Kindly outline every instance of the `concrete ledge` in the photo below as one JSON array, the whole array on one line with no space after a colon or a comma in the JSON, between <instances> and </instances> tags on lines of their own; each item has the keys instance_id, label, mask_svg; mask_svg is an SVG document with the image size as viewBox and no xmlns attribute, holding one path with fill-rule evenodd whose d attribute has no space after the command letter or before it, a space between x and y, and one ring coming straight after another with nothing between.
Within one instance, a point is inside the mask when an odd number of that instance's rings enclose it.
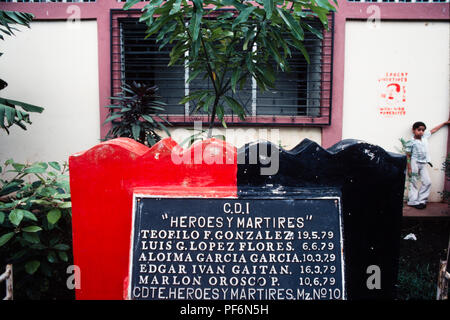
<instances>
[{"instance_id":1,"label":"concrete ledge","mask_svg":"<svg viewBox=\"0 0 450 320\"><path fill-rule=\"evenodd\" d=\"M448 203L442 203L432 202L427 204L427 207L424 209L418 209L410 207L405 203L403 209L403 217L443 217L450 218L450 208Z\"/></svg>"}]
</instances>

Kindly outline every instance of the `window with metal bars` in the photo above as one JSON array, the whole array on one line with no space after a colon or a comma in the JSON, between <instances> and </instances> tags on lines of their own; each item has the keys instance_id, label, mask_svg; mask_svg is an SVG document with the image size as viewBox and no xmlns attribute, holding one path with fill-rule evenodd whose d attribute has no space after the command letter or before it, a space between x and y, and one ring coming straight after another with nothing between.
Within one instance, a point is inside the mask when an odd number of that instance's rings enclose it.
<instances>
[{"instance_id":1,"label":"window with metal bars","mask_svg":"<svg viewBox=\"0 0 450 320\"><path fill-rule=\"evenodd\" d=\"M326 125L330 124L332 61L332 38L333 16L329 20L330 30L325 32L322 40L305 30L305 45L310 55L310 65L300 52L293 52L290 62L291 71L284 73L279 71L276 78L275 88L261 93L255 80L250 80L233 96L245 107L247 117L244 121L230 110L225 110L226 123L253 124L263 123L292 124L311 124ZM167 105L166 110L166 117L173 123L189 124L195 121L202 120L206 121L207 115L202 109L194 113L196 107L195 100L180 106L179 101L192 90L207 88L211 85L207 78L198 77L190 83L185 83L191 72L182 64L168 67L171 45L167 45L160 51L159 46L154 37L145 38L146 25L138 22L138 15L129 12L117 11L111 14L112 24L112 95L116 95L120 92L122 84L136 81L158 86L159 94ZM320 30L322 26L318 20L310 23Z\"/></svg>"}]
</instances>

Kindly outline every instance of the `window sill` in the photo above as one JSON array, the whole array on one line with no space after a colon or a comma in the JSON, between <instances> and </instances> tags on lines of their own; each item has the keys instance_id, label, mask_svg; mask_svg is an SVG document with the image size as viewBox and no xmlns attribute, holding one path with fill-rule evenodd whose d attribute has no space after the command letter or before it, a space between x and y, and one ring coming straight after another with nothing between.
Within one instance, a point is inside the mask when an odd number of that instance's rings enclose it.
<instances>
[{"instance_id":1,"label":"window sill","mask_svg":"<svg viewBox=\"0 0 450 320\"><path fill-rule=\"evenodd\" d=\"M232 126L303 126L301 125L310 126L330 126L330 120L329 116L312 117L308 116L249 116L244 119L246 120L241 120L236 116L225 116L224 119L227 125ZM209 117L200 115L185 116L181 115L168 115L166 116L162 116L170 122L173 126L192 125L195 121L200 121L204 123L209 123ZM219 126L223 125L219 121L215 121L215 126Z\"/></svg>"}]
</instances>

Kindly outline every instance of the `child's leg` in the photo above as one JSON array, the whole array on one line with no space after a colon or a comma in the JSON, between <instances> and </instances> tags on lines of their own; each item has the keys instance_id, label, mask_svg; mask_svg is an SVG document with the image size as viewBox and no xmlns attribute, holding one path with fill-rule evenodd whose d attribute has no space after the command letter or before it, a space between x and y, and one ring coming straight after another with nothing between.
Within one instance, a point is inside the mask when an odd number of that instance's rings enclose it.
<instances>
[{"instance_id":1,"label":"child's leg","mask_svg":"<svg viewBox=\"0 0 450 320\"><path fill-rule=\"evenodd\" d=\"M426 204L427 201L430 194L431 188L431 180L429 176L428 171L426 167L426 164L419 164L419 173L421 184L421 186L418 192L418 196L417 200L419 204Z\"/></svg>"},{"instance_id":2,"label":"child's leg","mask_svg":"<svg viewBox=\"0 0 450 320\"><path fill-rule=\"evenodd\" d=\"M409 180L408 199L408 203L407 204L411 206L413 205L417 205L419 204L418 200L418 196L419 192L418 193L419 177L419 172L417 163L413 160L411 160L411 167L412 175L410 179Z\"/></svg>"}]
</instances>

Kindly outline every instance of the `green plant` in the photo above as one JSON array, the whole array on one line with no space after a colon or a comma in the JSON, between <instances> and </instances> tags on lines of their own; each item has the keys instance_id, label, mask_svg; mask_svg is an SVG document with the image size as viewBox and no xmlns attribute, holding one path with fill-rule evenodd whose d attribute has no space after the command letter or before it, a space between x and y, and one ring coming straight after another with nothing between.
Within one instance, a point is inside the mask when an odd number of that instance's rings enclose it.
<instances>
[{"instance_id":1,"label":"green plant","mask_svg":"<svg viewBox=\"0 0 450 320\"><path fill-rule=\"evenodd\" d=\"M71 210L70 193L67 172L67 163L62 166L56 162L25 164L18 163L8 159L0 170L1 175L0 184L0 262L2 266L8 263L14 264L14 298L31 298L35 299L52 297L58 291L66 295L70 293L65 286L66 270L67 266L71 264Z\"/></svg>"},{"instance_id":2,"label":"green plant","mask_svg":"<svg viewBox=\"0 0 450 320\"><path fill-rule=\"evenodd\" d=\"M162 129L170 136L166 126L160 120L164 121L170 125L168 121L159 115L159 112L164 110L165 103L158 101L157 87L134 82L130 85L126 84L122 87L122 92L116 97L111 97L118 103L105 107L111 109L111 115L105 120L104 124L116 120L112 122L112 126L106 136L106 140L118 137L129 137L143 144L153 145L161 139L155 130Z\"/></svg>"},{"instance_id":3,"label":"green plant","mask_svg":"<svg viewBox=\"0 0 450 320\"><path fill-rule=\"evenodd\" d=\"M16 125L26 131L26 127L25 123L31 124L30 118L28 112L34 112L41 113L44 109L40 107L26 103L0 97L0 128L4 129L9 135L9 128L14 125ZM17 31L19 30L11 25L20 25L28 27L34 17L32 14L19 12L7 11L0 10L0 39L4 40L2 33L10 36L14 35L14 30ZM8 85L6 81L0 79L0 90L4 89ZM22 109L21 111L18 107Z\"/></svg>"},{"instance_id":4,"label":"green plant","mask_svg":"<svg viewBox=\"0 0 450 320\"><path fill-rule=\"evenodd\" d=\"M193 134L184 139L180 144L180 146L184 146L186 143L188 148L189 147L193 145L196 141L201 141L205 139L207 135L207 130L205 129L198 130L194 129L189 129L188 127L188 130L192 130ZM213 135L212 138L220 139L221 140L225 141L226 137L225 136L221 134L216 134L218 135Z\"/></svg>"},{"instance_id":5,"label":"green plant","mask_svg":"<svg viewBox=\"0 0 450 320\"><path fill-rule=\"evenodd\" d=\"M20 25L25 26L29 28L31 22L35 15L28 13L17 12L11 11L6 11L0 10L0 33L0 40L4 40L2 33L10 36L14 35L13 30L17 31L19 30L11 25Z\"/></svg>"},{"instance_id":6,"label":"green plant","mask_svg":"<svg viewBox=\"0 0 450 320\"><path fill-rule=\"evenodd\" d=\"M310 18L317 17L326 29L328 26L327 14L336 8L326 0L297 0L293 1L275 0L257 0L253 2L234 0L194 0L190 2L183 0L152 0L142 9L143 13L140 19L148 25L147 36L157 34L156 40L161 42L160 49L169 43L175 43L170 55L169 67L178 61L187 59L187 66L190 70L189 82L200 76L208 79L213 89L193 90L179 102L182 104L194 100L198 101L196 111L202 108L210 115L208 137L212 137L212 130L216 116L226 128L224 117L226 105L242 119L246 116L244 108L231 94L243 86L250 78L254 78L262 91L275 87L276 71L273 66L282 71L289 71L288 58L294 50L300 50L309 64L309 56L303 44L305 30L311 32L321 39L323 34L308 23ZM124 5L124 9L128 9L141 1L131 0ZM336 0L332 1L337 5Z\"/></svg>"},{"instance_id":7,"label":"green plant","mask_svg":"<svg viewBox=\"0 0 450 320\"><path fill-rule=\"evenodd\" d=\"M401 300L434 300L436 291L436 270L430 270L430 265L424 263L411 266L406 266L411 262L400 259L400 268L397 283L397 298Z\"/></svg>"},{"instance_id":8,"label":"green plant","mask_svg":"<svg viewBox=\"0 0 450 320\"><path fill-rule=\"evenodd\" d=\"M443 168L442 169L445 173L446 181L450 181L450 154L447 154L447 156L443 164ZM448 190L444 190L441 192L439 192L441 195L444 202L449 202L450 198L450 191Z\"/></svg>"},{"instance_id":9,"label":"green plant","mask_svg":"<svg viewBox=\"0 0 450 320\"><path fill-rule=\"evenodd\" d=\"M4 129L9 135L9 128L14 125L18 126L24 130L26 130L26 125L24 123L31 124L30 116L27 112L33 112L42 113L44 108L22 102L9 99L1 98L0 96L0 128ZM19 106L24 110L19 110Z\"/></svg>"}]
</instances>

